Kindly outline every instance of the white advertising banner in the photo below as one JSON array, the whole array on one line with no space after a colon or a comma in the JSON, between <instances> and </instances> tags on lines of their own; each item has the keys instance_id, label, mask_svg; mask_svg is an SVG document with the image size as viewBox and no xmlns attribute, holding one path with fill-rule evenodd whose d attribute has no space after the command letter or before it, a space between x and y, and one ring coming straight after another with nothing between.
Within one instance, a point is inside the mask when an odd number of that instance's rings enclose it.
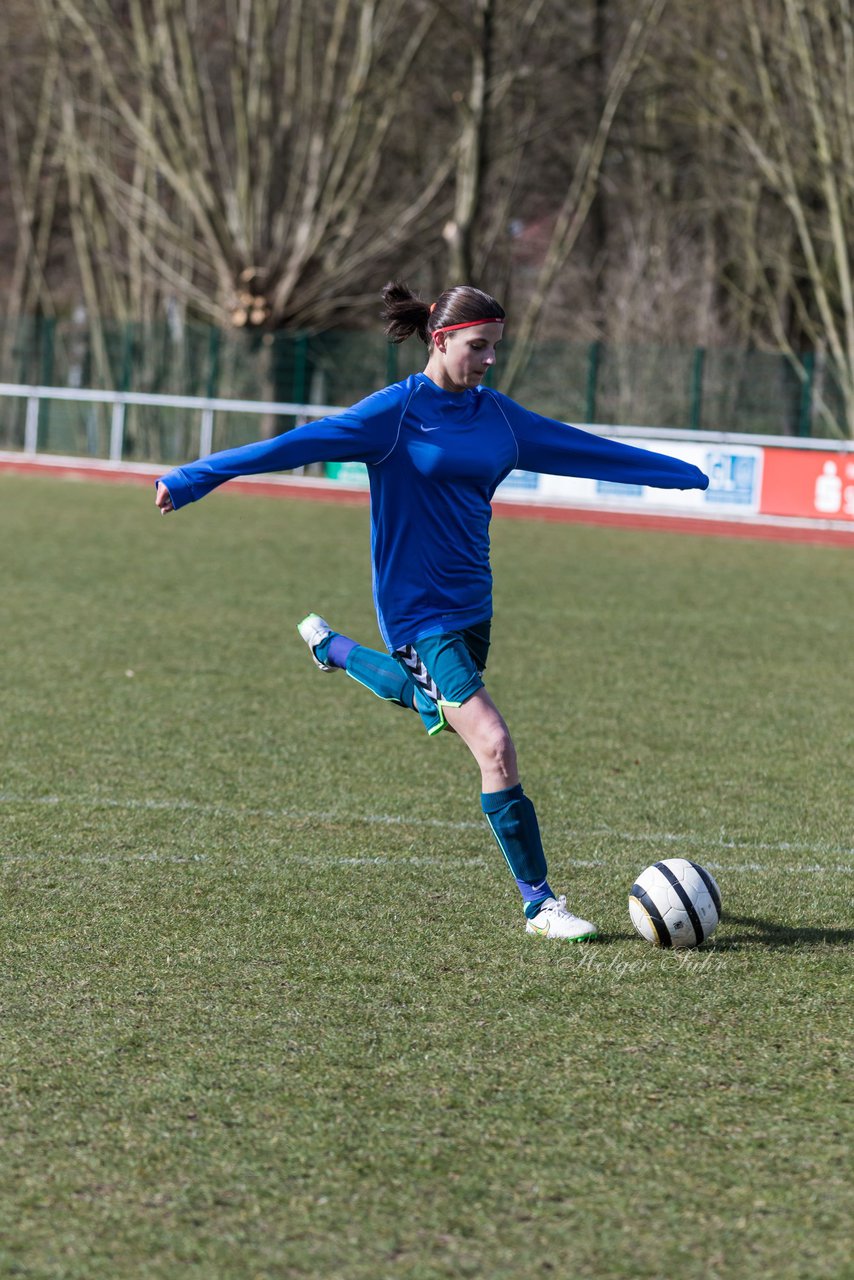
<instances>
[{"instance_id":1,"label":"white advertising banner","mask_svg":"<svg viewBox=\"0 0 854 1280\"><path fill-rule=\"evenodd\" d=\"M710 477L708 490L666 490L644 486L513 471L497 489L496 498L505 501L536 502L634 510L652 509L714 514L749 515L758 513L761 493L763 449L750 445L671 441L661 442L621 437L621 442L667 454L698 466Z\"/></svg>"}]
</instances>

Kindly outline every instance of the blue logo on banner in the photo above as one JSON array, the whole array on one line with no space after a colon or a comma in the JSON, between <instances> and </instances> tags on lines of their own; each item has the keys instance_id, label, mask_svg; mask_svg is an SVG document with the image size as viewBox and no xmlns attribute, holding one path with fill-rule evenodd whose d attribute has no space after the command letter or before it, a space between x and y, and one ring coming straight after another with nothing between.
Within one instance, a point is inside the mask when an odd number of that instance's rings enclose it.
<instances>
[{"instance_id":1,"label":"blue logo on banner","mask_svg":"<svg viewBox=\"0 0 854 1280\"><path fill-rule=\"evenodd\" d=\"M719 504L748 505L754 503L757 474L756 458L744 454L716 450L707 452L705 468L710 480L709 486L705 493L705 501Z\"/></svg>"},{"instance_id":2,"label":"blue logo on banner","mask_svg":"<svg viewBox=\"0 0 854 1280\"><path fill-rule=\"evenodd\" d=\"M538 473L521 470L512 470L498 488L502 489L508 489L537 490L539 478Z\"/></svg>"},{"instance_id":3,"label":"blue logo on banner","mask_svg":"<svg viewBox=\"0 0 854 1280\"><path fill-rule=\"evenodd\" d=\"M643 485L631 484L600 480L596 482L596 493L602 495L610 495L618 497L641 497L643 494Z\"/></svg>"}]
</instances>

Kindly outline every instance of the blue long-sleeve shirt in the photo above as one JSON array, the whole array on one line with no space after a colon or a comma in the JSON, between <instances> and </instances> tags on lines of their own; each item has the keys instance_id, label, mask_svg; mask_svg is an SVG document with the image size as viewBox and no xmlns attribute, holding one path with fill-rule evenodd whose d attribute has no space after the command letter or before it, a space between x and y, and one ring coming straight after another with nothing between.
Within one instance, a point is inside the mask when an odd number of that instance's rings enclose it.
<instances>
[{"instance_id":1,"label":"blue long-sleeve shirt","mask_svg":"<svg viewBox=\"0 0 854 1280\"><path fill-rule=\"evenodd\" d=\"M176 510L234 477L291 469L319 461L358 461L367 464L370 482L374 596L381 633L391 651L427 635L463 628L492 616L492 578L489 559L490 501L499 483L514 469L679 489L706 488L709 480L697 467L668 456L616 442L530 412L502 394L483 386L457 393L444 391L422 372L375 393L344 412L306 424L277 437L221 452L171 471L161 478Z\"/></svg>"}]
</instances>

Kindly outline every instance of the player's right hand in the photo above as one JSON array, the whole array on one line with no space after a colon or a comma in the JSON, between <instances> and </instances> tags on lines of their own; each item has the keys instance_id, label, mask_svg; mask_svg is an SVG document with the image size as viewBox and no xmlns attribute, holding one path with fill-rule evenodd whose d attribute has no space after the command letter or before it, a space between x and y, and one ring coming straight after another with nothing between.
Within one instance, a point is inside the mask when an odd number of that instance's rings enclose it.
<instances>
[{"instance_id":1,"label":"player's right hand","mask_svg":"<svg viewBox=\"0 0 854 1280\"><path fill-rule=\"evenodd\" d=\"M175 510L168 490L162 482L158 482L156 488L156 492L155 503L163 516Z\"/></svg>"}]
</instances>

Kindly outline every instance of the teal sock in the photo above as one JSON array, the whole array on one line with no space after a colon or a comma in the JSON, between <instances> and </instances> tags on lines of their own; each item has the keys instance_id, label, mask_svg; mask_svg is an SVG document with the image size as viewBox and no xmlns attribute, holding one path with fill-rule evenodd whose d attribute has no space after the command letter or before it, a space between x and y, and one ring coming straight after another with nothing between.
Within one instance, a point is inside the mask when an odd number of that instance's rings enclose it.
<instances>
[{"instance_id":1,"label":"teal sock","mask_svg":"<svg viewBox=\"0 0 854 1280\"><path fill-rule=\"evenodd\" d=\"M328 652L330 644L335 637L337 633L331 632L313 648L313 654L316 659L328 666Z\"/></svg>"},{"instance_id":2,"label":"teal sock","mask_svg":"<svg viewBox=\"0 0 854 1280\"><path fill-rule=\"evenodd\" d=\"M529 918L537 914L544 900L554 896L547 880L547 866L535 810L531 801L524 793L520 783L512 787L481 795L482 808L495 838L515 879L523 899L525 913Z\"/></svg>"},{"instance_id":3,"label":"teal sock","mask_svg":"<svg viewBox=\"0 0 854 1280\"><path fill-rule=\"evenodd\" d=\"M380 698L400 705L408 709L412 708L412 686L399 664L389 655L359 645L350 638L331 631L314 649L315 657L324 664L341 669Z\"/></svg>"},{"instance_id":4,"label":"teal sock","mask_svg":"<svg viewBox=\"0 0 854 1280\"><path fill-rule=\"evenodd\" d=\"M412 684L396 660L389 655L356 644L347 655L345 669L348 675L374 693L378 697L410 710L413 705Z\"/></svg>"},{"instance_id":5,"label":"teal sock","mask_svg":"<svg viewBox=\"0 0 854 1280\"><path fill-rule=\"evenodd\" d=\"M335 668L345 668L347 657L352 649L356 647L356 642L342 634L331 631L328 635L314 647L314 656L321 662Z\"/></svg>"},{"instance_id":6,"label":"teal sock","mask_svg":"<svg viewBox=\"0 0 854 1280\"><path fill-rule=\"evenodd\" d=\"M532 900L524 902L524 913L527 919L533 919L540 911L544 902L548 899L554 897L553 893L550 890L545 896Z\"/></svg>"}]
</instances>

